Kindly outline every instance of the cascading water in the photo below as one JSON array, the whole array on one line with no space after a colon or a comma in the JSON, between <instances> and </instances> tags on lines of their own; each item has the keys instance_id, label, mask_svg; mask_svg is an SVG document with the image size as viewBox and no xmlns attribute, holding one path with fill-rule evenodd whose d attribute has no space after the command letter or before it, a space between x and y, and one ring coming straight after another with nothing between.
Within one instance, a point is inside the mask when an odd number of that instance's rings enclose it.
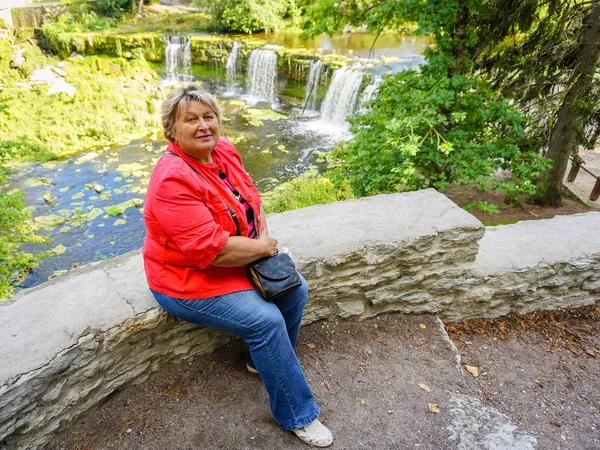
<instances>
[{"instance_id":1,"label":"cascading water","mask_svg":"<svg viewBox=\"0 0 600 450\"><path fill-rule=\"evenodd\" d=\"M241 65L240 46L240 42L235 41L231 52L228 57L226 65L226 74L228 85L241 75L241 71L242 69Z\"/></svg>"},{"instance_id":2,"label":"cascading water","mask_svg":"<svg viewBox=\"0 0 600 450\"><path fill-rule=\"evenodd\" d=\"M242 72L242 64L240 52L240 42L235 41L231 52L228 57L226 67L227 93L233 94L237 94L236 84L236 80L241 76Z\"/></svg>"},{"instance_id":3,"label":"cascading water","mask_svg":"<svg viewBox=\"0 0 600 450\"><path fill-rule=\"evenodd\" d=\"M306 92L303 111L305 110L314 111L316 110L317 95L317 89L319 85L323 67L323 62L319 59L311 62L310 67L309 74L305 90Z\"/></svg>"},{"instance_id":4,"label":"cascading water","mask_svg":"<svg viewBox=\"0 0 600 450\"><path fill-rule=\"evenodd\" d=\"M258 97L273 102L277 101L276 93L277 71L277 55L273 50L263 49L254 49L249 58L247 79L248 91L251 96Z\"/></svg>"},{"instance_id":5,"label":"cascading water","mask_svg":"<svg viewBox=\"0 0 600 450\"><path fill-rule=\"evenodd\" d=\"M325 98L321 107L321 121L337 125L345 125L347 116L353 113L356 109L358 96L362 82L364 73L361 71L347 66L335 70L333 77Z\"/></svg>"},{"instance_id":6,"label":"cascading water","mask_svg":"<svg viewBox=\"0 0 600 450\"><path fill-rule=\"evenodd\" d=\"M191 44L188 38L184 36L167 36L165 50L165 74L164 79L168 82L193 81L194 77L191 72Z\"/></svg>"}]
</instances>

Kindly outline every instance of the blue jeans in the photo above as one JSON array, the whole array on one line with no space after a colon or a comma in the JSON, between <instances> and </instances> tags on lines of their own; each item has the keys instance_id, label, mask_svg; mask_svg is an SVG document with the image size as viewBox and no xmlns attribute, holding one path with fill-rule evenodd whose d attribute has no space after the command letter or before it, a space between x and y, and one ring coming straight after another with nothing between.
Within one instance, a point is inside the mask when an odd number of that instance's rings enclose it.
<instances>
[{"instance_id":1,"label":"blue jeans","mask_svg":"<svg viewBox=\"0 0 600 450\"><path fill-rule=\"evenodd\" d=\"M309 424L319 416L319 409L315 402L294 350L296 344L302 316L308 297L308 285L302 276L302 285L291 293L271 301L264 300L255 290L242 291L201 300L189 300L174 298L151 290L161 307L174 316L189 322L220 329L240 336L249 346L252 359L270 397L270 406L276 423L285 430L293 430Z\"/></svg>"}]
</instances>

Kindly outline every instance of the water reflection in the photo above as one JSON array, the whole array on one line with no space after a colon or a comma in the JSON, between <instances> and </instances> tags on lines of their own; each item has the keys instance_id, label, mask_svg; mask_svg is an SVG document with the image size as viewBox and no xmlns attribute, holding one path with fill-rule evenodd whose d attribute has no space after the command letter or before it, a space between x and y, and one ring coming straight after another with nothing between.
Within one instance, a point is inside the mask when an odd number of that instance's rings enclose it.
<instances>
[{"instance_id":1,"label":"water reflection","mask_svg":"<svg viewBox=\"0 0 600 450\"><path fill-rule=\"evenodd\" d=\"M325 54L335 52L343 54L350 54L360 57L366 57L395 56L399 57L413 55L421 55L427 47L434 42L430 36L411 36L392 34L383 34L378 36L368 33L347 33L330 37L325 35L302 41L297 33L283 33L264 33L251 35L254 37L265 41L270 44L280 45L291 48L321 49ZM239 36L234 39L244 40L245 36Z\"/></svg>"}]
</instances>

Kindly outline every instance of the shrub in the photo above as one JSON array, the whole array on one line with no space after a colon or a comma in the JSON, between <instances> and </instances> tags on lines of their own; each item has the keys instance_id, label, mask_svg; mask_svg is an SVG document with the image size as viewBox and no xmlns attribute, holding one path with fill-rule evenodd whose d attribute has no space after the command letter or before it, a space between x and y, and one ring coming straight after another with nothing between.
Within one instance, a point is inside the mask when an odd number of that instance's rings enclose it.
<instances>
[{"instance_id":1,"label":"shrub","mask_svg":"<svg viewBox=\"0 0 600 450\"><path fill-rule=\"evenodd\" d=\"M284 23L283 19L291 14L296 14L296 9L294 1L290 0L225 0L217 2L206 0L196 0L196 4L208 10L214 18L217 28L223 31L234 31L246 33L251 33L264 30L270 31L277 30L282 27Z\"/></svg>"},{"instance_id":2,"label":"shrub","mask_svg":"<svg viewBox=\"0 0 600 450\"><path fill-rule=\"evenodd\" d=\"M20 249L23 244L41 244L46 240L35 234L31 225L30 217L24 210L23 196L21 192L5 194L0 194L0 300L10 297L14 291L14 285L22 281L29 271L38 264L40 260L48 255L45 253L34 255Z\"/></svg>"},{"instance_id":3,"label":"shrub","mask_svg":"<svg viewBox=\"0 0 600 450\"><path fill-rule=\"evenodd\" d=\"M407 191L431 187L441 189L454 182L466 184L476 182L482 190L493 188L505 190L509 201L515 202L518 195L533 192L532 178L548 165L537 154L519 149L519 143L524 137L525 118L484 81L473 75L449 75L449 63L442 58L434 58L419 72L410 70L388 77L380 87L366 114L351 119L353 139L336 147L332 155L337 161L332 173L333 181L348 180L355 195L363 196L381 193ZM510 174L506 180L495 176L500 169Z\"/></svg>"},{"instance_id":4,"label":"shrub","mask_svg":"<svg viewBox=\"0 0 600 450\"><path fill-rule=\"evenodd\" d=\"M265 213L273 213L302 208L319 204L324 204L354 198L347 185L342 185L336 188L329 179L318 174L316 170L312 170L297 178L287 182L283 183L272 190L261 194L264 204Z\"/></svg>"},{"instance_id":5,"label":"shrub","mask_svg":"<svg viewBox=\"0 0 600 450\"><path fill-rule=\"evenodd\" d=\"M105 16L118 18L122 17L123 13L131 4L130 0L96 0L96 7L99 13Z\"/></svg>"}]
</instances>

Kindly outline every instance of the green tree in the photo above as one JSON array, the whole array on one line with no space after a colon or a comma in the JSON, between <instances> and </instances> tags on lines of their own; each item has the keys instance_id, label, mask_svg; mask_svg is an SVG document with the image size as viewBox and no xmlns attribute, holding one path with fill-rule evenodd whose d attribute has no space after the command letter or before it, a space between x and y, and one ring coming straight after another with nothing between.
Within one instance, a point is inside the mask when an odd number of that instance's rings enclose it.
<instances>
[{"instance_id":1,"label":"green tree","mask_svg":"<svg viewBox=\"0 0 600 450\"><path fill-rule=\"evenodd\" d=\"M418 32L432 34L435 39L435 47L427 51L428 64L447 68L447 77L464 76L472 79L477 75L492 81L494 87L513 100L529 119L527 126L527 138L512 142L531 155L531 150L545 155L554 165L537 178L537 192L534 198L540 204L560 205L560 190L568 156L576 151L578 144L590 141L584 133L585 125L599 123L594 117L600 117L597 80L594 76L597 64L600 41L595 28L600 22L597 12L598 0L490 0L486 1L458 0L403 0L364 2L360 0L321 0L309 10L310 16L304 25L306 35L338 32L346 25L366 25L370 31L378 33L387 28L393 29L408 21L418 23ZM440 111L447 117L451 117L453 110ZM517 173L516 178L522 180L523 173ZM401 83L397 89L402 90L407 87ZM537 174L533 170L527 175L533 177ZM376 131L372 131L373 138L377 140ZM417 136L425 140L426 134ZM535 163L537 170L543 166ZM423 112L414 111L418 116Z\"/></svg>"},{"instance_id":2,"label":"green tree","mask_svg":"<svg viewBox=\"0 0 600 450\"><path fill-rule=\"evenodd\" d=\"M96 0L96 8L99 13L105 16L112 17L120 18L123 14L131 5L130 0Z\"/></svg>"},{"instance_id":3,"label":"green tree","mask_svg":"<svg viewBox=\"0 0 600 450\"><path fill-rule=\"evenodd\" d=\"M504 190L508 195L507 200L516 202L519 193L533 193L531 178L546 166L534 151L521 151L519 144L524 140L525 120L521 114L491 88L489 84L475 73L475 59L501 39L501 31L494 35L488 31L486 44L482 45L480 31L491 29L492 13L489 2L464 0L396 1L364 4L355 0L338 2L326 1L317 3L310 11L311 18L304 26L307 35L338 31L347 24L356 25L366 24L371 31L379 33L385 28L396 27L408 21L417 22L420 31L433 34L436 46L426 51L428 62L420 71L405 71L385 80L366 114L351 119L354 138L336 149L333 155L339 159L332 175L336 181L348 179L355 195L366 195L431 187L441 188L452 182L480 184L482 190L491 187ZM500 179L494 176L499 169L506 169L512 176Z\"/></svg>"},{"instance_id":4,"label":"green tree","mask_svg":"<svg viewBox=\"0 0 600 450\"><path fill-rule=\"evenodd\" d=\"M386 79L379 88L379 95L366 113L351 119L353 138L336 148L331 155L339 161L330 174L336 183L348 179L355 195L362 196L388 192L407 191L429 187L442 188L453 182L476 183L483 189L494 188L506 192L508 201L516 202L520 193L533 193L532 177L547 166L535 152L522 152L517 144L524 138L525 119L519 112L493 90L487 82L476 76L455 74L448 76L448 71L454 70L451 59L435 58L419 72L413 70L401 72ZM500 169L507 171L513 176L499 178L493 175Z\"/></svg>"},{"instance_id":5,"label":"green tree","mask_svg":"<svg viewBox=\"0 0 600 450\"><path fill-rule=\"evenodd\" d=\"M288 17L297 15L299 12L294 0L226 0L217 2L206 0L196 0L195 4L208 10L213 17L217 28L223 31L230 31L247 33L251 33L259 31L270 31L277 30L284 25L284 19Z\"/></svg>"},{"instance_id":6,"label":"green tree","mask_svg":"<svg viewBox=\"0 0 600 450\"><path fill-rule=\"evenodd\" d=\"M533 24L532 31L515 42L482 59L482 66L496 86L513 99L532 119L528 134L530 147L540 149L554 164L538 178L538 187L534 200L537 204L560 206L562 184L569 156L576 155L579 145L591 146L597 138L600 103L599 98L600 85L595 75L600 54L600 4L596 1L577 2L568 0L540 1L533 2L537 8L533 14L537 19ZM585 133L586 125L593 129L590 137Z\"/></svg>"}]
</instances>

